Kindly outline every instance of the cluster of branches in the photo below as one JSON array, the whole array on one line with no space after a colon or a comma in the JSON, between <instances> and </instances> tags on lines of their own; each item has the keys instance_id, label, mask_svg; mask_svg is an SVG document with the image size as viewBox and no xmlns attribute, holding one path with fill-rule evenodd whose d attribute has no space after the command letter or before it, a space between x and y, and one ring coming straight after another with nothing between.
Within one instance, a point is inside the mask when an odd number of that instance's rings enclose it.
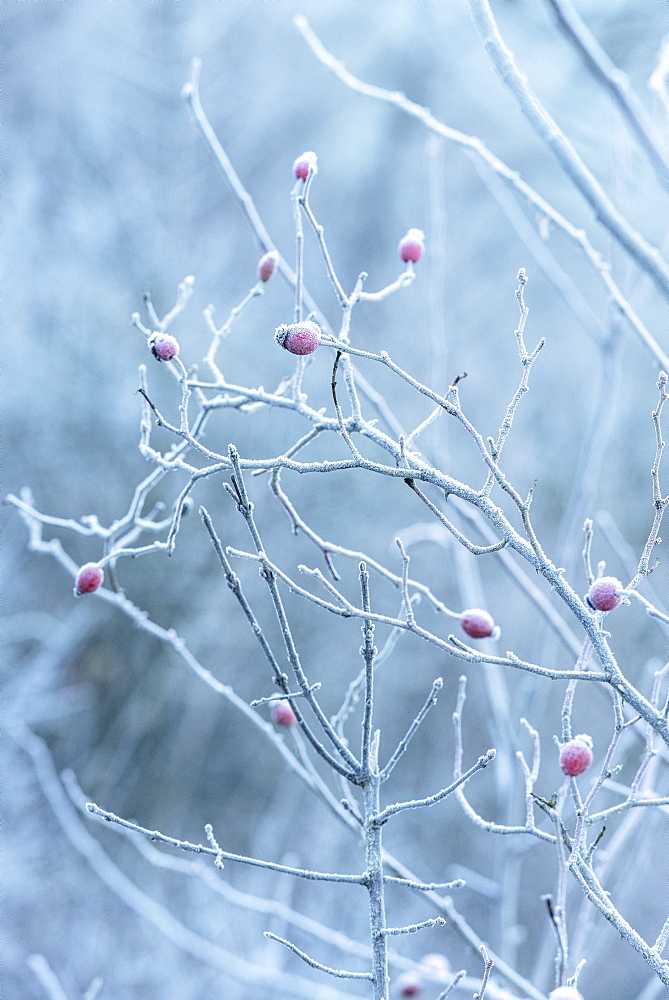
<instances>
[{"instance_id":1,"label":"cluster of branches","mask_svg":"<svg viewBox=\"0 0 669 1000\"><path fill-rule=\"evenodd\" d=\"M140 367L141 418L140 451L153 468L136 488L127 512L105 527L94 514L75 521L38 511L29 490L8 498L28 525L31 549L53 556L74 579L79 570L58 533L86 536L102 549L96 561L109 582L96 595L175 651L200 681L235 707L360 842L361 871L350 873L319 872L231 853L221 846L211 825L206 828L207 844L191 843L124 819L91 802L87 812L136 835L212 858L219 869L228 861L261 867L298 878L360 885L368 893L370 937L365 948L322 926L314 932L361 959L362 971L327 966L286 938L276 938L309 965L331 976L367 983L375 1000L388 1000L390 967L407 968L388 945L397 937L446 923L483 956L484 977L468 977L465 971L434 976L440 999L465 988L482 998L544 997L542 992L484 944L448 895L464 883L427 881L415 875L383 846L383 826L405 811L428 808L453 796L479 830L550 845L558 860L557 894L547 902L555 935L555 985L574 989L586 954L591 912L599 912L640 955L662 984L669 985L669 963L663 955L669 936L669 916L649 944L613 903L605 885L611 862L597 866L597 848L606 822L621 813L667 808L669 799L657 794L658 771L669 750L667 665L656 671L646 687L632 683L613 652L604 612L593 607L544 548L532 520L532 489L526 495L506 477L503 451L545 340L526 346L526 270L518 271L516 340L521 374L497 434L486 438L468 416L461 397L461 376L445 387L430 387L383 352L369 352L353 343L355 309L361 302L377 303L411 285L417 273L410 261L391 285L369 292L364 271L348 292L338 276L309 196L317 173L312 160L305 180L299 176L291 193L296 233L295 269L277 255L278 271L294 290L293 322L316 321L322 331L319 350L332 355L331 410L309 404L309 357L298 357L293 373L272 390L228 381L220 356L237 319L269 285L259 278L218 327L212 306L203 315L211 336L204 378L177 354L162 363L160 376L172 376L178 396L174 418L154 404L146 367ZM453 717L456 749L451 779L432 796L385 804L380 793L440 694L442 678L435 679L420 710L391 754L382 761L374 715L378 668L405 632L458 660L526 672L565 686L559 743L572 739L572 705L578 684L599 689L609 697L613 736L586 791L572 776L550 801L535 794L540 765L540 734L523 718L533 744L532 760L516 751L525 791L525 815L520 822L499 823L481 816L467 799L466 785L495 760L495 750L478 747L478 758L465 764L462 737L467 680L462 676ZM398 537L396 569L320 536L295 506L284 485L283 472L332 476L350 469L396 481L398 489L408 490L471 557L498 560L527 594L561 646L562 668L534 662L519 651L499 651L494 640L477 646L448 631L448 620L461 617L411 573L408 549ZM202 479L221 479L250 536L248 550L226 546L209 511L200 507L203 529L220 563L223 576L259 644L278 692L248 704L206 669L176 632L150 619L121 589L120 567L125 559L175 551L184 512ZM501 183L541 212L585 257L605 286L620 316L660 368L658 402L653 414L657 448L651 474L648 536L634 574L617 596L641 603L656 626L666 632L669 616L637 589L650 572L668 497L661 492L662 412L667 399L668 358L615 282L612 270L583 231L571 223L478 140L455 131L403 96L359 81L329 54L303 18L296 24L318 58L353 90L391 103L476 159L492 188ZM669 292L669 266L619 212L532 91L502 39L486 0L469 0L488 52L534 127L549 142L565 171L589 202L602 225L666 296ZM360 621L362 666L336 715L328 718L301 658L283 595L288 591L329 615ZM214 415L231 409L246 415L269 411L293 414L303 422L304 431L284 452L256 457L243 454L232 444L221 454L204 444L204 431ZM662 183L669 188L668 161L629 90L564 0L549 0L565 30L618 101ZM254 513L250 481L265 474L277 503L322 556L324 568L300 566L301 582L275 561ZM444 415L462 426L480 460L480 480L468 483L435 466L417 444L422 433ZM196 59L183 93L196 123L243 208L264 253L275 253L274 244L206 117L199 98L200 63ZM509 213L545 272L599 344L605 345L607 331L514 204ZM237 561L258 567L278 623L290 674L262 628L233 565ZM391 372L400 387L430 402L430 412L409 433L402 430L387 400L371 384L375 367ZM32 756L54 808L78 842L90 836L76 821L38 738L17 724L15 736ZM332 324L304 286L304 222L310 226L341 312ZM405 926L392 926L386 918L385 888L391 882L418 893L438 916ZM194 278L182 281L174 307L161 316L145 295L146 318L131 317L148 344L168 330L190 301ZM291 747L256 709L279 701L291 705L297 736ZM295 996L339 996L337 992L288 975L272 985ZM373 574L395 585L401 609L396 614L376 606ZM166 477L179 479L180 490L168 515L150 497ZM626 787L613 780L624 753L636 753L642 748L632 780ZM571 940L568 926L567 888L572 882L584 900ZM591 568L592 522L586 521L583 555L588 585L603 575L604 567ZM351 595L341 583L337 562L356 561L360 591ZM310 446L324 438L332 441L331 459L309 459ZM428 628L420 614L420 600L439 614L443 628ZM153 423L170 433L174 442L163 451L153 443ZM101 873L117 892L123 876L100 859ZM618 805L599 808L600 793L613 787L622 795ZM669 59L664 59L654 78L665 99ZM357 749L350 733L357 704L363 705ZM126 888L121 895L141 912L148 912L142 898ZM249 980L261 974L228 962L227 970ZM322 779L313 755L329 767L334 785ZM70 775L68 788L79 807L83 798ZM380 627L388 637L380 651L373 640ZM626 734L632 730L639 740L624 751ZM546 595L551 590L561 603L559 611ZM34 970L49 978L38 958ZM622 834L610 855L623 848Z\"/></svg>"}]
</instances>

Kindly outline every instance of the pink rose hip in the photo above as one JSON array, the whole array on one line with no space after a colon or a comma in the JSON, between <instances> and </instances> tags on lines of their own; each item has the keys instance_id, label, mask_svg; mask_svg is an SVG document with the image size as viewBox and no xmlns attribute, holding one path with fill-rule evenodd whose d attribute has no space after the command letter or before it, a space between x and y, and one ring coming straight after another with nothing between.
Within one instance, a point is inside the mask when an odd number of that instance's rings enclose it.
<instances>
[{"instance_id":1,"label":"pink rose hip","mask_svg":"<svg viewBox=\"0 0 669 1000\"><path fill-rule=\"evenodd\" d=\"M104 577L103 571L97 564L92 562L83 565L79 570L76 578L74 590L75 596L79 596L97 591L102 584Z\"/></svg>"},{"instance_id":2,"label":"pink rose hip","mask_svg":"<svg viewBox=\"0 0 669 1000\"><path fill-rule=\"evenodd\" d=\"M321 336L320 327L315 322L305 321L300 323L286 324L279 326L275 332L275 340L279 345L293 354L303 356L313 353L320 344Z\"/></svg>"},{"instance_id":3,"label":"pink rose hip","mask_svg":"<svg viewBox=\"0 0 669 1000\"><path fill-rule=\"evenodd\" d=\"M425 242L424 233L419 229L412 228L407 233L400 241L398 247L398 253L402 261L406 263L416 263L422 258L425 248Z\"/></svg>"},{"instance_id":4,"label":"pink rose hip","mask_svg":"<svg viewBox=\"0 0 669 1000\"><path fill-rule=\"evenodd\" d=\"M293 726L297 720L289 699L283 699L278 701L273 702L271 708L270 712L272 720L278 725L286 727Z\"/></svg>"},{"instance_id":5,"label":"pink rose hip","mask_svg":"<svg viewBox=\"0 0 669 1000\"><path fill-rule=\"evenodd\" d=\"M297 158L293 164L293 173L296 178L306 181L310 172L314 175L318 172L317 159L317 154L311 151L307 151Z\"/></svg>"},{"instance_id":6,"label":"pink rose hip","mask_svg":"<svg viewBox=\"0 0 669 1000\"><path fill-rule=\"evenodd\" d=\"M495 628L495 624L493 619L489 613L481 609L468 609L463 612L460 617L460 624L466 634L473 638L485 638L491 636Z\"/></svg>"},{"instance_id":7,"label":"pink rose hip","mask_svg":"<svg viewBox=\"0 0 669 1000\"><path fill-rule=\"evenodd\" d=\"M155 358L159 361L169 361L174 359L179 353L179 345L177 340L173 337L157 330L149 339L148 344Z\"/></svg>"},{"instance_id":8,"label":"pink rose hip","mask_svg":"<svg viewBox=\"0 0 669 1000\"><path fill-rule=\"evenodd\" d=\"M612 577L600 577L593 582L588 592L587 597L588 601L595 610L608 612L616 608L621 602L621 597L615 592L623 589L623 585L619 579Z\"/></svg>"},{"instance_id":9,"label":"pink rose hip","mask_svg":"<svg viewBox=\"0 0 669 1000\"><path fill-rule=\"evenodd\" d=\"M560 748L559 762L562 772L571 777L575 777L585 772L591 764L593 759L592 740L587 734L579 734Z\"/></svg>"},{"instance_id":10,"label":"pink rose hip","mask_svg":"<svg viewBox=\"0 0 669 1000\"><path fill-rule=\"evenodd\" d=\"M262 256L259 261L257 267L258 278L264 283L270 280L277 268L279 260L279 255L277 251L270 251Z\"/></svg>"}]
</instances>

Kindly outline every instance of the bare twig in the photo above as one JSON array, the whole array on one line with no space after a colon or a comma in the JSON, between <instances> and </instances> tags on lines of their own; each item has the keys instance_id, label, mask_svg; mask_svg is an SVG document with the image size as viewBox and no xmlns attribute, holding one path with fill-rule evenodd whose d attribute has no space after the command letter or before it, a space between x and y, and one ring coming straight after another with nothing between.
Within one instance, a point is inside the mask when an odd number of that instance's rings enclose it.
<instances>
[{"instance_id":1,"label":"bare twig","mask_svg":"<svg viewBox=\"0 0 669 1000\"><path fill-rule=\"evenodd\" d=\"M264 936L270 940L274 940L284 945L301 958L305 963L318 970L326 972L334 977L350 979L363 979L370 980L374 978L371 973L350 972L342 970L338 970L317 961L309 956L292 943L285 939L269 931L265 931Z\"/></svg>"},{"instance_id":2,"label":"bare twig","mask_svg":"<svg viewBox=\"0 0 669 1000\"><path fill-rule=\"evenodd\" d=\"M494 964L494 959L490 958L485 945L481 945L480 950L484 965L484 971L480 989L477 993L474 994L474 1000L484 1000L484 996L490 975Z\"/></svg>"}]
</instances>

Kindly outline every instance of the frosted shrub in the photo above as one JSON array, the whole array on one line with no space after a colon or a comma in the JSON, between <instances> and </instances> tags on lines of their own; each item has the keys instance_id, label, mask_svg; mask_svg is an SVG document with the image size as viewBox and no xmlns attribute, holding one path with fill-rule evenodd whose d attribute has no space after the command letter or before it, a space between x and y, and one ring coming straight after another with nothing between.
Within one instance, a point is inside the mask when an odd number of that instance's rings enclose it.
<instances>
[{"instance_id":1,"label":"frosted shrub","mask_svg":"<svg viewBox=\"0 0 669 1000\"><path fill-rule=\"evenodd\" d=\"M305 152L293 164L292 204L296 238L295 269L276 251L232 168L218 150L199 98L198 60L183 91L196 122L245 206L263 254L247 289L219 327L209 306L202 322L210 338L202 374L186 328L178 340L168 331L189 306L195 278L183 279L174 306L161 317L147 295L145 316L135 312L131 321L161 365L139 368L140 452L150 466L126 510L106 526L94 514L77 522L39 511L29 491L8 498L29 527L31 549L53 556L75 582L75 592L108 602L128 621L170 647L216 698L226 699L321 801L350 835L347 872L324 871L233 853L215 824L205 826L206 844L183 839L182 830L157 831L150 815L122 818L99 803L87 802L87 823L100 819L174 851L199 854L220 870L228 863L262 868L290 879L358 886L367 895L368 933L365 942L346 940L346 922L331 928L324 919L307 948L272 930L266 935L297 957L290 971L230 966L229 976L292 997L472 996L494 1000L595 997L585 962L609 923L617 933L616 949L634 949L659 983L669 987L669 964L664 956L669 925L635 927L608 887L614 869L598 846L609 826L622 832L611 855L625 851L624 818L666 810L667 665L635 680L614 652L613 629L626 629L633 603L649 615L645 627L667 629L669 616L640 591L651 571L667 498L660 487L667 374L659 371L657 404L648 423L656 448L647 498L648 538L627 584L591 566L596 537L589 509L581 510L583 562L569 574L553 557L532 520L533 489L508 477L503 455L546 341L528 323L528 269L518 267L515 291L518 321L507 342L517 356L518 378L496 433L489 435L470 417L459 374L445 387L393 359L380 342L374 351L360 345L356 321L361 303L372 309L392 296L409 295L430 252L430 233L413 227L387 254L400 271L389 284L372 290L362 269L351 288L344 287L310 198L317 179L317 154ZM307 509L299 511L284 482L293 472L327 495L342 474L353 474L407 495L450 543L445 559L450 575L503 565L561 649L559 667L529 648L500 647L506 594L491 587L491 607L457 611L441 599L442 579L424 579L412 570L411 541L395 528L393 508L370 496L394 549L387 566L364 550L320 537ZM199 506L202 544L208 546L262 660L269 692L248 705L193 654L168 622L152 621L121 587L127 565L136 558L164 559L163 574L180 542L182 519L206 478L222 484L227 494L227 515ZM434 806L443 818L461 809L480 848L480 877L485 879L495 837L517 860L530 844L555 882L541 904L548 946L536 967L520 952L509 962L458 907L466 878L434 879L428 857L419 876L383 844L386 832L401 816L421 816ZM415 797L396 800L391 779L420 728L432 726L435 706L446 697L441 675L425 686L419 711L405 707L404 734L388 749L377 721L386 698L382 665L401 636L405 636L412 670L428 646L438 650L449 677L462 665L451 705L452 746L442 742L439 787L427 790L417 780ZM540 137L551 140L562 165L628 257L665 294L669 293L669 267L612 205L508 55L485 0L471 0L472 11L492 56ZM290 316L277 304L274 327L263 332L262 350L285 359L286 376L272 389L260 385L252 368L234 382L225 375L227 338L260 295L275 295L278 274L294 292ZM665 355L616 284L613 271L578 230L480 144L474 150L502 181L546 216L582 253L657 367L666 365ZM335 712L329 709L328 677L301 656L295 606L306 608L314 628L329 615L354 637L362 632L359 663L348 662L345 697ZM232 411L244 418L269 411L277 442L293 432L288 448L266 439L262 453L250 454L233 441L222 450L208 429ZM303 19L297 26L317 56L350 87L395 105L458 145L466 141L402 95L365 86L329 55ZM456 424L477 460L477 472L461 479L457 468L441 467L422 441L438 419ZM514 716L503 677L524 677L561 692L561 712L547 719ZM268 485L282 525L304 535L322 566L291 566L277 557L273 522L253 506ZM468 677L479 672L489 680L489 702L504 748L486 747L474 711L466 709ZM454 972L441 952L414 961L405 940L448 933L469 948L469 967ZM340 310L334 319L312 299L305 285L305 223L314 234L314 258L324 269ZM572 732L576 693L608 716L608 744ZM393 922L398 891L418 895L424 917L410 924ZM507 814L491 816L483 790L488 781L513 790ZM172 509L163 517L152 496L166 479L175 491ZM68 550L67 536L84 538L92 561L80 567ZM37 762L44 750L38 738L19 726L15 735ZM412 430L402 431L393 413L395 398L416 417ZM560 749L559 768L553 745L542 766L542 735L548 724ZM245 527L247 547L228 545L232 517ZM318 958L321 938L342 952L335 966ZM258 573L265 589L260 604L246 595ZM392 397L374 389L374 379L393 378ZM166 405L156 403L158 382L171 391ZM354 562L354 586L336 567ZM268 608L276 620L276 635L263 623ZM389 604L381 582L396 594L395 607ZM285 924L300 927L299 914L289 913Z\"/></svg>"}]
</instances>

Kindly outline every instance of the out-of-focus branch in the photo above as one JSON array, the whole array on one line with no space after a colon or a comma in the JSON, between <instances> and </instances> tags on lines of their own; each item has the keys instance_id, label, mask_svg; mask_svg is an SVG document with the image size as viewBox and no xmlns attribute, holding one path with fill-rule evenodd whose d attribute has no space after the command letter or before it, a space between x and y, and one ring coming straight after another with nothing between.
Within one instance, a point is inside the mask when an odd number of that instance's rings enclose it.
<instances>
[{"instance_id":1,"label":"out-of-focus branch","mask_svg":"<svg viewBox=\"0 0 669 1000\"><path fill-rule=\"evenodd\" d=\"M473 18L489 57L507 87L511 90L527 120L543 142L549 146L563 169L590 205L599 221L625 249L638 266L648 274L665 296L669 298L669 267L656 248L652 247L629 223L611 201L599 182L587 167L568 139L540 102L517 65L513 54L506 45L500 33L488 0L469 0Z\"/></svg>"},{"instance_id":2,"label":"out-of-focus branch","mask_svg":"<svg viewBox=\"0 0 669 1000\"><path fill-rule=\"evenodd\" d=\"M668 122L669 119L669 38L666 38L662 47L658 61L658 63L649 80L649 87L656 92L663 105Z\"/></svg>"},{"instance_id":3,"label":"out-of-focus branch","mask_svg":"<svg viewBox=\"0 0 669 1000\"><path fill-rule=\"evenodd\" d=\"M191 64L189 77L182 89L182 96L191 111L195 122L203 138L213 154L230 188L242 207L263 251L268 252L276 248L256 208L252 198L246 190L208 120L201 103L199 91L199 84L202 62L201 58L194 58ZM295 284L295 276L282 258L279 266L291 284Z\"/></svg>"},{"instance_id":4,"label":"out-of-focus branch","mask_svg":"<svg viewBox=\"0 0 669 1000\"><path fill-rule=\"evenodd\" d=\"M586 64L595 77L608 89L632 131L636 136L659 180L665 188L669 188L669 162L646 110L634 91L626 74L615 65L588 29L570 0L548 0L559 26L572 45L580 52Z\"/></svg>"},{"instance_id":5,"label":"out-of-focus branch","mask_svg":"<svg viewBox=\"0 0 669 1000\"><path fill-rule=\"evenodd\" d=\"M46 744L18 720L12 727L12 736L32 760L41 789L48 800L55 816L64 833L75 849L83 856L99 878L131 909L152 924L177 947L201 961L221 970L239 982L256 985L262 984L291 998L299 997L305 1000L350 1000L350 994L346 996L330 987L304 980L300 977L274 970L267 971L193 932L173 916L167 909L140 890L117 866L81 822L59 781Z\"/></svg>"},{"instance_id":6,"label":"out-of-focus branch","mask_svg":"<svg viewBox=\"0 0 669 1000\"><path fill-rule=\"evenodd\" d=\"M32 954L26 959L27 963L46 991L51 1000L68 1000L67 995L61 985L56 975L51 968L46 958L40 954Z\"/></svg>"}]
</instances>

